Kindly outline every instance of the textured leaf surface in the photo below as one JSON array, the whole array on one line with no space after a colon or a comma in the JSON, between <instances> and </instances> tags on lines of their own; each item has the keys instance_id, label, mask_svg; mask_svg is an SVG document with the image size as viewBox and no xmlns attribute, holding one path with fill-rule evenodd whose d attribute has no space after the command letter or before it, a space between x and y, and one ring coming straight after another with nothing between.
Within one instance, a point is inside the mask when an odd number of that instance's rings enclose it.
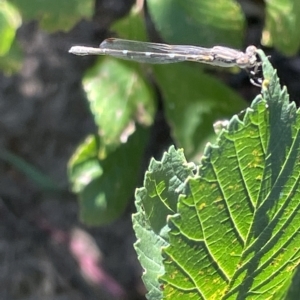
<instances>
[{"instance_id":1,"label":"textured leaf surface","mask_svg":"<svg viewBox=\"0 0 300 300\"><path fill-rule=\"evenodd\" d=\"M227 130L223 130L216 146L208 146L200 165L199 176L189 179L188 184L191 194L181 197L178 206L178 214L170 218L169 246L164 251L165 274L161 277L164 299L265 299L274 298L277 293L287 288L286 282L290 281L294 270L300 262L300 245L299 241L300 225L300 189L299 185L300 171L300 116L294 104L289 104L286 90L280 88L277 76L261 50L259 53L263 61L264 79L261 95L255 99L242 121L235 117L231 120Z\"/></svg>"},{"instance_id":2,"label":"textured leaf surface","mask_svg":"<svg viewBox=\"0 0 300 300\"><path fill-rule=\"evenodd\" d=\"M176 151L173 146L164 155L161 163L151 159L149 170L145 176L144 187L137 190L136 195L136 203L137 213L133 215L133 226L138 240L135 244L135 248L137 252L139 259L145 271L143 277L144 282L148 291L147 298L153 300L161 299L160 283L158 281L158 275L162 274L164 269L162 263L161 249L169 243L165 240L167 228L165 228L167 217L176 213L178 196L186 191L184 182L188 176L193 176L193 164L188 165L181 150Z\"/></svg>"},{"instance_id":3,"label":"textured leaf surface","mask_svg":"<svg viewBox=\"0 0 300 300\"><path fill-rule=\"evenodd\" d=\"M229 0L200 0L147 0L150 14L156 28L164 40L169 43L176 44L192 44L210 47L216 45L225 45L240 48L242 44L244 25L244 18L240 7L235 1Z\"/></svg>"},{"instance_id":4,"label":"textured leaf surface","mask_svg":"<svg viewBox=\"0 0 300 300\"><path fill-rule=\"evenodd\" d=\"M71 29L77 22L83 18L91 18L93 11L94 0L87 0L83 1L79 0L51 0L53 1L45 0L10 0L19 10L25 20L38 20L42 28L51 31L64 30L66 31Z\"/></svg>"},{"instance_id":5,"label":"textured leaf surface","mask_svg":"<svg viewBox=\"0 0 300 300\"><path fill-rule=\"evenodd\" d=\"M288 55L292 55L296 54L299 49L300 45L300 0L270 0L266 2L266 21L265 28L263 34L262 44L269 46L274 46L280 51Z\"/></svg>"}]
</instances>

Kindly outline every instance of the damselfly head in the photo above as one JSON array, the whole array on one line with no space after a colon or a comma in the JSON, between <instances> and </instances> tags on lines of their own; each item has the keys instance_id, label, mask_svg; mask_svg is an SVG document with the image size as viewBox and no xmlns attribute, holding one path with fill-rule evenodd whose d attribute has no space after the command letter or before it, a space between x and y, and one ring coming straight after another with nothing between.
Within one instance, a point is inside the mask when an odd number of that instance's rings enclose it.
<instances>
[{"instance_id":1,"label":"damselfly head","mask_svg":"<svg viewBox=\"0 0 300 300\"><path fill-rule=\"evenodd\" d=\"M249 63L251 66L255 66L257 63L257 48L254 46L252 45L247 47L245 52L247 55L249 59Z\"/></svg>"}]
</instances>

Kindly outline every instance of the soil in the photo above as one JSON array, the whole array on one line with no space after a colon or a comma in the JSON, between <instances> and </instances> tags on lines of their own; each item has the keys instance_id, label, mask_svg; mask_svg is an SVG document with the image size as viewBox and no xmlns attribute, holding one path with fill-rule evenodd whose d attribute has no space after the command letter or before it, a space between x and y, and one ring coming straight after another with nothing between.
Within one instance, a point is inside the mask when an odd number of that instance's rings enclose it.
<instances>
[{"instance_id":1,"label":"soil","mask_svg":"<svg viewBox=\"0 0 300 300\"><path fill-rule=\"evenodd\" d=\"M1 149L6 149L28 162L60 184L64 191L56 194L41 191L36 185L9 163L0 161L1 176L0 185L0 212L1 216L0 231L1 240L0 247L1 266L0 277L0 299L6 300L17 299L133 299L144 299L145 290L141 278L142 271L133 248L135 237L132 229L131 215L134 210L133 199L125 214L112 224L99 228L87 228L78 219L78 204L76 196L69 192L66 171L67 162L78 145L89 133L95 129L81 85L83 72L93 64L94 58L81 59L68 53L70 46L77 44L96 45L105 38L110 36L108 29L110 24L116 19L127 14L134 0L103 0L96 3L94 22L82 21L69 32L50 34L41 30L36 22L24 23L18 33L18 39L24 52L24 65L18 74L10 76L0 75L0 137ZM269 49L274 65L283 81L288 84L288 88L293 100L299 100L299 88L300 60L299 56L288 59ZM160 111L156 118L156 122L152 137L152 147L148 149L145 159L145 166L150 156L160 157L161 153L171 142L168 128ZM247 78L223 74L223 80L236 89L250 102L257 93L257 88L250 85ZM258 44L261 25L250 21L248 40L254 44Z\"/></svg>"}]
</instances>

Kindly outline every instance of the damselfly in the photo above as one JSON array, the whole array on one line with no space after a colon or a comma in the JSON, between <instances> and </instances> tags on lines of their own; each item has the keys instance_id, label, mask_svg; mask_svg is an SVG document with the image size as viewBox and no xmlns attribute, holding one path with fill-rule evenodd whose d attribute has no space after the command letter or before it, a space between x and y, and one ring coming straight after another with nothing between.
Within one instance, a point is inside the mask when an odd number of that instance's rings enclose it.
<instances>
[{"instance_id":1,"label":"damselfly","mask_svg":"<svg viewBox=\"0 0 300 300\"><path fill-rule=\"evenodd\" d=\"M98 48L79 46L73 46L68 52L78 55L108 55L122 59L131 60L143 63L159 64L176 63L176 62L189 61L199 62L221 67L232 67L236 66L243 69L250 71L251 76L255 76L257 74L260 64L257 60L256 47L252 45L247 47L245 52L222 46L215 46L211 48L207 48L195 46L183 45L170 45L158 43L141 42L121 39L110 38L103 41ZM258 82L250 81L256 85Z\"/></svg>"}]
</instances>

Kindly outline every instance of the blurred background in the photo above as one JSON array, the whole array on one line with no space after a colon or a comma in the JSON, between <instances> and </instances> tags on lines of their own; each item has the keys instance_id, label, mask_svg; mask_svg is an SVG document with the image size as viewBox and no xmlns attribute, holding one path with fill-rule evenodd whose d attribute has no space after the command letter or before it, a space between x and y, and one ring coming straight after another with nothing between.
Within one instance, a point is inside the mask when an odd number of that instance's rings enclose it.
<instances>
[{"instance_id":1,"label":"blurred background","mask_svg":"<svg viewBox=\"0 0 300 300\"><path fill-rule=\"evenodd\" d=\"M241 113L261 90L251 84L247 72L234 69L227 70L188 63L157 66L144 65L105 57L80 57L67 53L71 46L82 45L97 47L105 38L112 37L176 44L207 46L222 45L244 50L251 43L262 49L268 54L283 84L287 87L293 101L299 102L300 55L300 1L224 0L150 0L146 1L122 0L65 0L61 1L9 0L0 3L0 206L0 299L145 299L146 292L141 279L142 271L133 246L135 239L130 216L135 212L134 201L134 189L143 185L143 178L151 158L159 159L171 144L183 148L189 161L199 163L205 143L214 141L213 123Z\"/></svg>"}]
</instances>

